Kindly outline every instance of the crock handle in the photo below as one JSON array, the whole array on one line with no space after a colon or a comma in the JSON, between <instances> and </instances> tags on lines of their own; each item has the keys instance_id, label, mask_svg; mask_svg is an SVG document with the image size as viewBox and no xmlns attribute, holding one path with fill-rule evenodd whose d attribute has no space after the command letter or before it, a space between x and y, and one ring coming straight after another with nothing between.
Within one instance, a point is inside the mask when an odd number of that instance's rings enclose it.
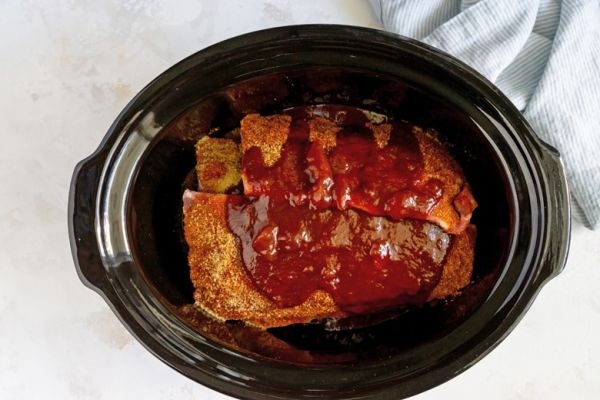
<instances>
[{"instance_id":1,"label":"crock handle","mask_svg":"<svg viewBox=\"0 0 600 400\"><path fill-rule=\"evenodd\" d=\"M546 215L548 227L546 236L543 264L543 269L545 273L544 280L548 280L553 278L559 274L564 268L569 247L570 238L571 220L569 194L564 167L558 151L550 145L540 140L539 139L540 149L539 153L541 165L545 176L544 183L546 185L545 192L549 194L546 199Z\"/></svg>"},{"instance_id":2,"label":"crock handle","mask_svg":"<svg viewBox=\"0 0 600 400\"><path fill-rule=\"evenodd\" d=\"M106 157L105 153L97 153L77 164L72 179L69 196L69 207L68 211L70 243L73 257L78 274L82 282L89 288L102 290L108 281L102 261L95 232L95 210L98 185Z\"/></svg>"}]
</instances>

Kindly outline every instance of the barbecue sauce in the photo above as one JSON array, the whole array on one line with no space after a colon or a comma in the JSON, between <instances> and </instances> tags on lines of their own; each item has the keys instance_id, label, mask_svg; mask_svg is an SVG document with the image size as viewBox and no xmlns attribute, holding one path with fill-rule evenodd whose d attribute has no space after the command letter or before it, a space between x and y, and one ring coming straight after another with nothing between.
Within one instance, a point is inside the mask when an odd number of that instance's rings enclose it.
<instances>
[{"instance_id":1,"label":"barbecue sauce","mask_svg":"<svg viewBox=\"0 0 600 400\"><path fill-rule=\"evenodd\" d=\"M423 181L423 162L417 141L406 122L373 123L364 112L354 108L342 106L297 107L284 112L291 120L288 136L275 163L266 166L260 147L254 146L246 150L242 159L242 173L244 177L244 196L230 196L228 207L228 225L239 239L244 267L258 289L281 308L300 305L316 290L328 292L340 308L349 313L364 313L410 304L424 303L440 278L446 254L450 251L453 238L436 225L422 220L442 196L442 183L434 179ZM316 139L311 137L311 129L316 129L314 117L321 118L323 135ZM326 135L329 126L334 135Z\"/></svg>"}]
</instances>

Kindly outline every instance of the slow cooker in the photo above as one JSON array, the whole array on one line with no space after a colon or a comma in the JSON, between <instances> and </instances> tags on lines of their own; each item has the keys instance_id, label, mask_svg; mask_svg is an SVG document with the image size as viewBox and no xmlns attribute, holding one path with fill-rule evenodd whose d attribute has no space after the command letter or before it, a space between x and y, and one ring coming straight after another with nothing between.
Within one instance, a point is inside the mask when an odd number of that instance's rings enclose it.
<instances>
[{"instance_id":1,"label":"slow cooker","mask_svg":"<svg viewBox=\"0 0 600 400\"><path fill-rule=\"evenodd\" d=\"M569 195L559 153L537 137L521 114L495 86L469 67L450 56L424 44L386 32L349 26L310 25L275 28L239 36L197 52L160 75L131 100L110 128L96 151L75 167L69 199L69 233L75 265L82 283L102 296L132 335L158 358L190 379L231 396L250 399L289 398L404 398L437 386L469 368L496 347L517 325L545 283L560 273L565 263L569 241L570 223ZM204 134L218 135L237 127L247 113L271 114L296 105L339 104L355 106L438 131L441 140L462 166L479 205L472 219L478 230L473 280L457 298L374 317L362 325L333 330L324 324L306 324L260 331L234 321L216 322L194 309L181 222L181 195L194 165L194 143Z\"/></svg>"}]
</instances>

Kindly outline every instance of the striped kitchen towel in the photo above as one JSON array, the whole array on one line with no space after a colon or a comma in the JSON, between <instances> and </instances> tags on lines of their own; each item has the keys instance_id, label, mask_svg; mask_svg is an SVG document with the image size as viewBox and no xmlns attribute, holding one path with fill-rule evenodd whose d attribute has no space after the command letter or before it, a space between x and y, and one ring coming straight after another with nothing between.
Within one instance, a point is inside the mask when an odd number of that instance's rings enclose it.
<instances>
[{"instance_id":1,"label":"striped kitchen towel","mask_svg":"<svg viewBox=\"0 0 600 400\"><path fill-rule=\"evenodd\" d=\"M484 75L509 97L522 112L540 138L557 148L564 162L571 194L574 216L590 229L600 229L600 0L369 0L387 30L422 41L457 57Z\"/></svg>"}]
</instances>

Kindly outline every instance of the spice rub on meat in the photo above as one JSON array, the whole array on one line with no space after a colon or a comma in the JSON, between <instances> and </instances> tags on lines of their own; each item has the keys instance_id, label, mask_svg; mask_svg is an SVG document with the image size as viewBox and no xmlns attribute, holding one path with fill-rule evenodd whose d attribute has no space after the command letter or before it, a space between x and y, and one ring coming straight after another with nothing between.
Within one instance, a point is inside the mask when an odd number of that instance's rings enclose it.
<instances>
[{"instance_id":1,"label":"spice rub on meat","mask_svg":"<svg viewBox=\"0 0 600 400\"><path fill-rule=\"evenodd\" d=\"M214 174L198 174L200 188L211 188L202 193L187 191L184 195L184 231L189 250L188 259L196 306L219 320L240 320L257 327L266 328L381 311L456 295L471 280L476 232L469 221L476 204L461 169L431 131L424 131L407 123L372 121L361 110L340 106L321 108L300 107L267 117L251 113L241 121L241 144L227 145L220 139L206 139L196 147L220 153L198 161L207 172L213 169L231 177L227 184L214 183ZM244 194L231 194L231 187L239 187L241 180Z\"/></svg>"},{"instance_id":2,"label":"spice rub on meat","mask_svg":"<svg viewBox=\"0 0 600 400\"><path fill-rule=\"evenodd\" d=\"M224 193L230 191L239 184L241 175L241 157L242 153L239 145L236 141L231 139L215 138L205 136L198 141L195 147L197 160L196 171L200 191L206 193Z\"/></svg>"}]
</instances>

